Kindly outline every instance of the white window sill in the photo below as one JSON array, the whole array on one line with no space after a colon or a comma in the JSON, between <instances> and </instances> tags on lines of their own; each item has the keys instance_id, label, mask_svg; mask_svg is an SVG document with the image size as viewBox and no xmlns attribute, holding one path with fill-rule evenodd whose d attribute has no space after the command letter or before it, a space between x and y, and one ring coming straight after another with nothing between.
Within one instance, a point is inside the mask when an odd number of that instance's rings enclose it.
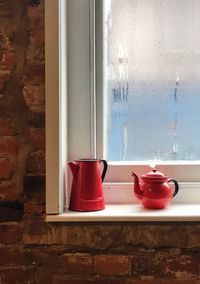
<instances>
[{"instance_id":1,"label":"white window sill","mask_svg":"<svg viewBox=\"0 0 200 284\"><path fill-rule=\"evenodd\" d=\"M147 221L200 221L200 204L170 204L166 209L158 210L144 209L141 205L137 204L108 204L104 210L92 212L75 212L67 210L65 213L57 215L47 215L46 220L48 222L95 222L130 221L142 221L140 222Z\"/></svg>"}]
</instances>

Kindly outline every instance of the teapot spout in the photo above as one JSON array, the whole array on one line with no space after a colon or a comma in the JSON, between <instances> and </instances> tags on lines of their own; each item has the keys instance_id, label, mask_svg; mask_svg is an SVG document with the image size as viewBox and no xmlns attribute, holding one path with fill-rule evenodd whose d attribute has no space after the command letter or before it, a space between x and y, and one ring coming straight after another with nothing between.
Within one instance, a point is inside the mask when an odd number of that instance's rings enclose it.
<instances>
[{"instance_id":1,"label":"teapot spout","mask_svg":"<svg viewBox=\"0 0 200 284\"><path fill-rule=\"evenodd\" d=\"M143 197L143 192L141 191L138 177L135 172L132 172L132 176L134 177L134 188L133 188L135 196L139 199L141 200Z\"/></svg>"},{"instance_id":2,"label":"teapot spout","mask_svg":"<svg viewBox=\"0 0 200 284\"><path fill-rule=\"evenodd\" d=\"M78 175L79 169L79 165L77 163L73 162L69 162L68 164L72 173L74 179L76 180Z\"/></svg>"}]
</instances>

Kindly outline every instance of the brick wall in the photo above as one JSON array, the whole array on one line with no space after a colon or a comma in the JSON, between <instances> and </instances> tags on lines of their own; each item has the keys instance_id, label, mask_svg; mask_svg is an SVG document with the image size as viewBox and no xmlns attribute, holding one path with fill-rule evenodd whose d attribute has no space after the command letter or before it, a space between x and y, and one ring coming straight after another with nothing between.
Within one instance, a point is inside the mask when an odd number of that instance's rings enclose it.
<instances>
[{"instance_id":1,"label":"brick wall","mask_svg":"<svg viewBox=\"0 0 200 284\"><path fill-rule=\"evenodd\" d=\"M45 206L44 202L45 192L45 135L44 124L45 120L44 107L45 103L44 96L45 85L44 78L44 2L37 0L2 0L0 4L0 280L1 284L27 283L79 284L83 283L108 284L193 284L200 283L199 277L200 251L200 225L196 223L99 223L49 224L44 222Z\"/></svg>"}]
</instances>

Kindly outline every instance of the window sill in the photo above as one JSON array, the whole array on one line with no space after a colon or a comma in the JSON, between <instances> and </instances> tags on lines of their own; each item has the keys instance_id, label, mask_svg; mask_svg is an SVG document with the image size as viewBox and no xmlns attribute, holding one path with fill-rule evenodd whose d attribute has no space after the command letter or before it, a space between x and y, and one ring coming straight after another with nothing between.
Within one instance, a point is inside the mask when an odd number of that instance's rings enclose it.
<instances>
[{"instance_id":1,"label":"window sill","mask_svg":"<svg viewBox=\"0 0 200 284\"><path fill-rule=\"evenodd\" d=\"M75 212L67 210L64 213L56 215L46 215L46 222L109 222L133 221L137 222L139 221L143 222L150 221L168 221L172 222L177 221L200 221L200 204L170 204L166 209L158 210L144 209L141 205L137 204L107 204L105 209L100 211L90 212Z\"/></svg>"}]
</instances>

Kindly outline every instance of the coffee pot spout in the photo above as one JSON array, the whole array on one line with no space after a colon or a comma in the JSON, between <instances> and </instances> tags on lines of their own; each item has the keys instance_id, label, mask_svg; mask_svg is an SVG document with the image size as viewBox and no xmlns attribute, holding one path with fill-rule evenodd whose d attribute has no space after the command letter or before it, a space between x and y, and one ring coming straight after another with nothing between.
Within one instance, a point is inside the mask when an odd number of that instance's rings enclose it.
<instances>
[{"instance_id":1,"label":"coffee pot spout","mask_svg":"<svg viewBox=\"0 0 200 284\"><path fill-rule=\"evenodd\" d=\"M78 175L79 169L79 164L75 162L69 162L68 164L71 171L74 179L76 180Z\"/></svg>"},{"instance_id":2,"label":"coffee pot spout","mask_svg":"<svg viewBox=\"0 0 200 284\"><path fill-rule=\"evenodd\" d=\"M135 172L132 172L132 175L134 179L134 188L133 188L135 196L139 199L141 200L143 197L143 192L140 188L139 178L138 177Z\"/></svg>"}]
</instances>

